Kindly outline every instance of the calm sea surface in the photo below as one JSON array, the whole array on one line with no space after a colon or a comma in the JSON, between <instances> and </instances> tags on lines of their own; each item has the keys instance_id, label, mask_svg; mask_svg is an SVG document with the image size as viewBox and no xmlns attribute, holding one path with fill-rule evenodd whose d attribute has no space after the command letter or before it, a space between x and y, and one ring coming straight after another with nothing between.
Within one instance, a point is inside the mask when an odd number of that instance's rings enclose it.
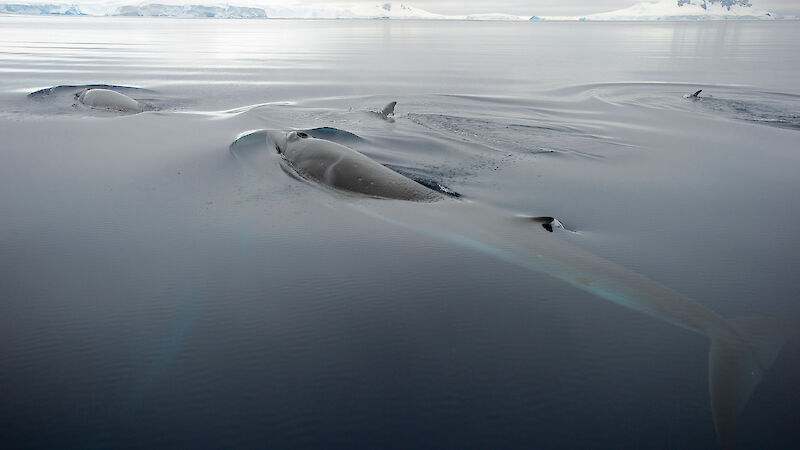
<instances>
[{"instance_id":1,"label":"calm sea surface","mask_svg":"<svg viewBox=\"0 0 800 450\"><path fill-rule=\"evenodd\" d=\"M717 449L708 391L708 338L587 293L460 237L475 223L497 223L470 234L513 249L556 238L670 287L728 319L746 316L800 317L800 202L800 22L618 23L533 23L370 21L211 20L27 17L2 16L0 20L0 442L4 448L360 448ZM358 150L409 177L452 194L447 207L368 199L331 191L294 176L269 148L249 159L234 159L227 146L245 131L308 129L332 126ZM800 441L800 338L788 341L739 418L735 448L791 449ZM143 103L149 111L134 116L90 109L75 101L75 93L89 84L109 84ZM522 216L554 216L565 226L552 234ZM397 100L396 116L389 122L372 113ZM421 217L433 218L425 227L402 226ZM683 97L702 88L698 101Z\"/></svg>"}]
</instances>

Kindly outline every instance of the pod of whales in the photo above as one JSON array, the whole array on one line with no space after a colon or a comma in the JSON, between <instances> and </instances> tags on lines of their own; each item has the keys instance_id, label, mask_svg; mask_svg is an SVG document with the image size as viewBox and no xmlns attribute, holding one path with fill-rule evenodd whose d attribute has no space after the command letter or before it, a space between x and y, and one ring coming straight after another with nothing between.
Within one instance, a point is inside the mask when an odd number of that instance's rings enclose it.
<instances>
[{"instance_id":1,"label":"pod of whales","mask_svg":"<svg viewBox=\"0 0 800 450\"><path fill-rule=\"evenodd\" d=\"M548 216L530 218L542 232L534 242L503 243L500 237L493 238L491 233L505 226L490 214L461 214L465 202L450 201L424 208L419 204L409 211L416 216L397 219L365 209L366 213L498 258L531 270L543 272L572 286L614 303L709 337L709 389L715 428L721 447L731 449L737 419L755 389L778 356L782 345L800 329L797 319L753 318L726 320L701 304L656 282L559 240L547 233L564 227L558 220ZM373 197L429 203L446 199L442 194L388 168L348 146L360 140L355 134L327 127L307 131L275 132L259 131L242 136L230 146L230 152L237 156L242 152L278 152L292 172L302 178L339 190ZM85 87L75 95L78 101L87 107L127 112L140 112L144 109L141 103L109 86ZM30 93L29 97L55 96L73 86L59 86ZM396 102L390 102L376 115L386 119L393 115ZM699 99L701 89L686 98Z\"/></svg>"},{"instance_id":2,"label":"pod of whales","mask_svg":"<svg viewBox=\"0 0 800 450\"><path fill-rule=\"evenodd\" d=\"M731 448L737 418L766 371L773 365L783 343L800 330L800 321L761 318L726 320L704 306L658 283L555 238L536 239L536 244L525 242L510 245L501 241L495 243L486 237L502 229L504 222L492 218L492 214L465 214L466 205L459 202L445 202L434 210L424 209L399 219L392 218L393 213L383 214L362 206L357 208L369 215L479 251L532 270L546 273L575 287L630 309L635 310L680 327L708 336L711 341L709 356L709 387L714 423L719 443L724 448ZM278 132L258 131L240 136L229 148L234 155L252 152L277 151L292 171L301 177L335 189L382 198L432 203L447 197L397 173L349 147L324 139L315 138L311 134L355 143L361 138L351 133L326 127L304 131ZM527 219L541 225L541 229L551 232L564 226L554 217L542 216Z\"/></svg>"}]
</instances>

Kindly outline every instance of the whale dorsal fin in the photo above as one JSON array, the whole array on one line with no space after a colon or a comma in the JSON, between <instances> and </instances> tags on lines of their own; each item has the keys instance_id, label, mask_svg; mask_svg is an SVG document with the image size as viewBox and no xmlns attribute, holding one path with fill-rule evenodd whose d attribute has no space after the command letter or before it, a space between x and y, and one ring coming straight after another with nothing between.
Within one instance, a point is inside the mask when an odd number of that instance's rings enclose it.
<instances>
[{"instance_id":1,"label":"whale dorsal fin","mask_svg":"<svg viewBox=\"0 0 800 450\"><path fill-rule=\"evenodd\" d=\"M555 219L552 217L546 216L543 216L539 217L532 217L531 220L535 222L540 223L544 229L550 232L553 232L553 223Z\"/></svg>"},{"instance_id":2,"label":"whale dorsal fin","mask_svg":"<svg viewBox=\"0 0 800 450\"><path fill-rule=\"evenodd\" d=\"M394 115L394 109L397 103L396 101L393 101L384 106L380 113L383 117L387 117L393 115Z\"/></svg>"},{"instance_id":3,"label":"whale dorsal fin","mask_svg":"<svg viewBox=\"0 0 800 450\"><path fill-rule=\"evenodd\" d=\"M690 98L698 98L699 94L703 91L701 90L703 89L699 90L690 95Z\"/></svg>"}]
</instances>

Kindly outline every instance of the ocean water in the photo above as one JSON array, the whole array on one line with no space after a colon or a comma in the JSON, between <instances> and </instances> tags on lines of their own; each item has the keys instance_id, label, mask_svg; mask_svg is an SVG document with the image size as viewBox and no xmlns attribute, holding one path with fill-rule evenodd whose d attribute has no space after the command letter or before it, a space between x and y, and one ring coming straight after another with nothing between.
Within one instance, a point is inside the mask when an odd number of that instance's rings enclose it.
<instances>
[{"instance_id":1,"label":"ocean water","mask_svg":"<svg viewBox=\"0 0 800 450\"><path fill-rule=\"evenodd\" d=\"M717 449L709 397L708 338L614 303L543 273L525 259L542 248L576 248L662 284L725 317L799 317L800 219L800 26L797 22L629 23L504 23L480 22L229 20L24 17L0 17L0 442L4 448L374 448ZM294 175L270 147L237 159L228 146L246 131L324 128L323 136L344 142L390 168L450 195L433 205L374 199L333 191ZM800 338L789 340L738 418L735 449L795 449L800 415ZM147 112L130 114L91 109L76 101L74 94L91 84L108 84L145 104ZM549 233L527 217L554 216L565 228ZM398 102L392 121L373 114L390 101ZM683 97L702 88L697 100Z\"/></svg>"}]
</instances>

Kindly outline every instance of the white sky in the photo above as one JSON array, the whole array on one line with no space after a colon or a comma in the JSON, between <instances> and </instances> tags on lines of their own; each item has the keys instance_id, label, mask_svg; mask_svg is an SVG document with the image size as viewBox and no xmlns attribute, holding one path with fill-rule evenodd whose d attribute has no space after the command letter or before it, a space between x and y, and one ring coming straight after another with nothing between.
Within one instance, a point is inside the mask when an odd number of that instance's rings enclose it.
<instances>
[{"instance_id":1,"label":"white sky","mask_svg":"<svg viewBox=\"0 0 800 450\"><path fill-rule=\"evenodd\" d=\"M244 6L248 4L274 5L285 4L320 4L365 3L370 5L386 1L395 4L405 3L434 13L447 14L465 14L493 12L523 15L582 15L615 10L630 6L643 0L312 0L306 1L292 0L229 0L223 0L228 3ZM781 14L793 15L800 14L800 0L750 0L757 8L771 11ZM157 1L146 0L150 3L157 3Z\"/></svg>"}]
</instances>

